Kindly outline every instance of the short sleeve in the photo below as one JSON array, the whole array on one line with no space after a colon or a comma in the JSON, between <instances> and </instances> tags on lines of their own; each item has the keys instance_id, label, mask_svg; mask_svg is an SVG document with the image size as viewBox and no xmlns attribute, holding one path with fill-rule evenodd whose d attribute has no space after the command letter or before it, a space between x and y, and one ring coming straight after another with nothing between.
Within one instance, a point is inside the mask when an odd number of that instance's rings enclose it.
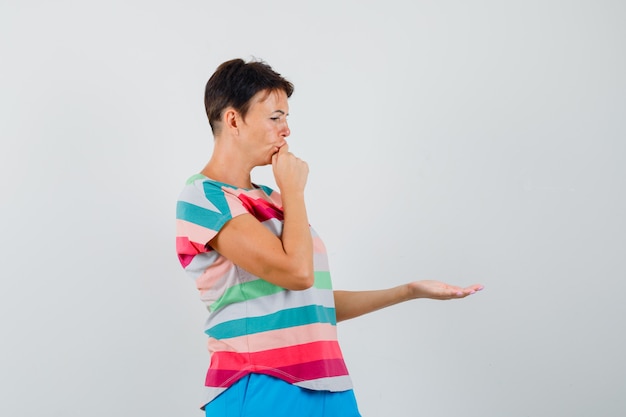
<instances>
[{"instance_id":1,"label":"short sleeve","mask_svg":"<svg viewBox=\"0 0 626 417\"><path fill-rule=\"evenodd\" d=\"M203 179L189 180L179 197L176 209L176 247L181 263L185 263L183 258L196 255L211 250L205 246L221 229L225 223L237 216L248 212L236 195L224 191L225 184Z\"/></svg>"}]
</instances>

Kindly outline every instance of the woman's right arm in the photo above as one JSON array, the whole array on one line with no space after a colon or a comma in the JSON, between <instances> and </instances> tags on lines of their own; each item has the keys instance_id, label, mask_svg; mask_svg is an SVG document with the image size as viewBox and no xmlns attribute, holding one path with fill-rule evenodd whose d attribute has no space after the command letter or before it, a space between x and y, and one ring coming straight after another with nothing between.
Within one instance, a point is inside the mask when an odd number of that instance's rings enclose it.
<instances>
[{"instance_id":1,"label":"woman's right arm","mask_svg":"<svg viewBox=\"0 0 626 417\"><path fill-rule=\"evenodd\" d=\"M311 287L314 283L313 262L313 247L304 198L304 189L308 173L308 165L289 152L286 144L271 158L275 179L280 190L283 204L284 220L282 235L278 238L250 214L243 214L232 219L225 224L220 231L209 243L212 248L248 272L278 286L291 290L303 290Z\"/></svg>"}]
</instances>

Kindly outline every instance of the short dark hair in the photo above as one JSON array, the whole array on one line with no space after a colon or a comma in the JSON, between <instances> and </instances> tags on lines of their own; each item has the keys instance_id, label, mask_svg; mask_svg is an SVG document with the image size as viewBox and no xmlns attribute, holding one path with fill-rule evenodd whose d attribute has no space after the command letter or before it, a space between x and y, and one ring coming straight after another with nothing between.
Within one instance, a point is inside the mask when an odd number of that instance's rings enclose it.
<instances>
[{"instance_id":1,"label":"short dark hair","mask_svg":"<svg viewBox=\"0 0 626 417\"><path fill-rule=\"evenodd\" d=\"M257 60L246 62L241 59L234 59L221 64L207 82L205 90L205 108L213 133L215 134L225 108L232 107L240 113L244 119L249 109L251 98L259 92L266 90L270 92L281 90L285 92L287 97L291 96L294 90L293 84L284 78L263 61Z\"/></svg>"}]
</instances>

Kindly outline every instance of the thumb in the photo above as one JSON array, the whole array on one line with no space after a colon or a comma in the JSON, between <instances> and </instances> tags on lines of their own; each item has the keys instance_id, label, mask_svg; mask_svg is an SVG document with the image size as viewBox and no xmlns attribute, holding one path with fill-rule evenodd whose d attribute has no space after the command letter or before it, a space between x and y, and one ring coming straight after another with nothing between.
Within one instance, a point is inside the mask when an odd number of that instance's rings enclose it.
<instances>
[{"instance_id":1,"label":"thumb","mask_svg":"<svg viewBox=\"0 0 626 417\"><path fill-rule=\"evenodd\" d=\"M275 152L272 156L272 165L275 165L279 155L283 155L287 153L289 148L287 143L284 144L284 145L279 148L277 152Z\"/></svg>"}]
</instances>

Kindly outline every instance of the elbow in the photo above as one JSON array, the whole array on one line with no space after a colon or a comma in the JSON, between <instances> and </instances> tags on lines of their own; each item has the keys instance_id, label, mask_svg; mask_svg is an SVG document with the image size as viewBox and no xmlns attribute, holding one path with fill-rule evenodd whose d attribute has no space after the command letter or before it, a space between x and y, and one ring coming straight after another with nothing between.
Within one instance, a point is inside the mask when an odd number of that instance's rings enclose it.
<instances>
[{"instance_id":1,"label":"elbow","mask_svg":"<svg viewBox=\"0 0 626 417\"><path fill-rule=\"evenodd\" d=\"M313 282L311 281L303 281L301 282L295 283L289 288L287 289L294 291L303 291L313 287Z\"/></svg>"},{"instance_id":2,"label":"elbow","mask_svg":"<svg viewBox=\"0 0 626 417\"><path fill-rule=\"evenodd\" d=\"M292 274L289 285L287 289L295 291L301 291L306 290L313 287L315 280L314 273L312 269L308 269L297 273Z\"/></svg>"},{"instance_id":3,"label":"elbow","mask_svg":"<svg viewBox=\"0 0 626 417\"><path fill-rule=\"evenodd\" d=\"M267 267L259 276L274 284L287 290L298 291L306 290L314 286L315 280L313 261L312 256L311 259L288 259L278 267Z\"/></svg>"}]
</instances>

